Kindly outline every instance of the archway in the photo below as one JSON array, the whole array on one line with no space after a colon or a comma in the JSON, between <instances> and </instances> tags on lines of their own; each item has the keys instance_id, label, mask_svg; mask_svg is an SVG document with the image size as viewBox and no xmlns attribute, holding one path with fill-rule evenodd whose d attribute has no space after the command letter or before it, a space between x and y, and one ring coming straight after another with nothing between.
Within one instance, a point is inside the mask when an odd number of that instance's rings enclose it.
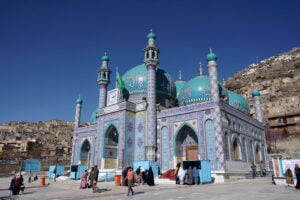
<instances>
[{"instance_id":1,"label":"archway","mask_svg":"<svg viewBox=\"0 0 300 200\"><path fill-rule=\"evenodd\" d=\"M117 165L118 159L118 149L119 135L116 128L113 126L112 126L108 128L107 133L105 137L104 146L104 169L116 169L118 164Z\"/></svg>"},{"instance_id":2,"label":"archway","mask_svg":"<svg viewBox=\"0 0 300 200\"><path fill-rule=\"evenodd\" d=\"M91 146L88 140L86 139L82 144L80 154L80 162L81 164L86 165L88 166L90 159L91 155L90 154Z\"/></svg>"},{"instance_id":3,"label":"archway","mask_svg":"<svg viewBox=\"0 0 300 200\"><path fill-rule=\"evenodd\" d=\"M184 160L198 160L198 139L196 134L192 128L186 125L184 125L180 130L178 133L175 141L176 145L176 150L175 155L177 159L177 162L181 162Z\"/></svg>"},{"instance_id":4,"label":"archway","mask_svg":"<svg viewBox=\"0 0 300 200\"><path fill-rule=\"evenodd\" d=\"M255 149L255 161L256 163L260 163L260 162L262 159L261 158L259 145L257 145Z\"/></svg>"},{"instance_id":5,"label":"archway","mask_svg":"<svg viewBox=\"0 0 300 200\"><path fill-rule=\"evenodd\" d=\"M233 160L237 161L238 160L242 160L241 157L241 150L239 142L237 138L235 138L233 142Z\"/></svg>"}]
</instances>

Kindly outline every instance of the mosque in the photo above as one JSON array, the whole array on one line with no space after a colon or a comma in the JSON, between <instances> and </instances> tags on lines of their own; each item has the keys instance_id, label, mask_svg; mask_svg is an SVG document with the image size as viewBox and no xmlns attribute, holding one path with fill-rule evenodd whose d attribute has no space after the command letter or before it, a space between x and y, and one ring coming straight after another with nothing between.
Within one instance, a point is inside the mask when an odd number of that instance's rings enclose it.
<instances>
[{"instance_id":1,"label":"mosque","mask_svg":"<svg viewBox=\"0 0 300 200\"><path fill-rule=\"evenodd\" d=\"M107 90L110 79L109 58L106 54L102 58L102 66L98 69L99 101L98 107L92 114L92 123L88 126L80 126L80 120L83 101L79 97L76 101L76 111L71 164L85 164L89 166L97 165L101 169L113 169L120 170L124 166L133 166L134 161L156 161L162 172L175 168L176 164L185 160L210 160L211 172L216 181L222 182L229 177L249 173L251 163L267 162L266 157L266 144L260 104L260 93L256 90L252 91L255 101L255 107L257 119L253 119L249 113L249 106L245 98L235 92L227 90L224 85L218 82L217 57L212 51L206 56L209 75L204 75L202 66L199 67L199 74L190 80L183 81L179 72L179 80L175 81L164 69L159 66L159 48L155 45L156 35L152 31L147 35L148 43L144 50L144 63L130 69L121 77L117 72L117 78L118 88L109 91Z\"/></svg>"}]
</instances>

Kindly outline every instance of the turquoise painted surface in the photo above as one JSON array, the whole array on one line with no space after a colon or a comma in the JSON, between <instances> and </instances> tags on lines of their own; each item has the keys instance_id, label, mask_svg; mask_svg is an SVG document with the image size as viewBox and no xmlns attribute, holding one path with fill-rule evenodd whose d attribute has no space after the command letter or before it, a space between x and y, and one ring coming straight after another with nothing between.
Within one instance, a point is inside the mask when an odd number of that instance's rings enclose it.
<instances>
[{"instance_id":1,"label":"turquoise painted surface","mask_svg":"<svg viewBox=\"0 0 300 200\"><path fill-rule=\"evenodd\" d=\"M228 95L229 105L233 106L235 108L244 112L249 112L249 105L245 98L242 96L232 91L228 91Z\"/></svg>"}]
</instances>

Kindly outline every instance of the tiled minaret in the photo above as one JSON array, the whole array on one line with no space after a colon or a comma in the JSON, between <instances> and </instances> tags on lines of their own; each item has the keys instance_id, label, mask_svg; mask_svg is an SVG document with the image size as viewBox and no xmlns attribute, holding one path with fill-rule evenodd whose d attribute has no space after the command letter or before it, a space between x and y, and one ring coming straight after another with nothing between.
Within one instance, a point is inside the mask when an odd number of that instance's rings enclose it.
<instances>
[{"instance_id":1,"label":"tiled minaret","mask_svg":"<svg viewBox=\"0 0 300 200\"><path fill-rule=\"evenodd\" d=\"M159 50L156 46L155 43L156 35L151 31L147 36L148 40L148 44L144 50L144 62L147 68L147 104L148 102L147 111L147 131L146 133L147 135L145 144L146 148L146 160L151 161L155 161L156 141L157 135L156 137L157 132L156 121L157 116L156 113L156 69L159 62L158 59Z\"/></svg>"},{"instance_id":2,"label":"tiled minaret","mask_svg":"<svg viewBox=\"0 0 300 200\"><path fill-rule=\"evenodd\" d=\"M76 106L75 119L74 128L78 128L80 124L81 112L81 107L83 102L80 97L76 100Z\"/></svg>"},{"instance_id":3,"label":"tiled minaret","mask_svg":"<svg viewBox=\"0 0 300 200\"><path fill-rule=\"evenodd\" d=\"M75 113L74 130L75 130L80 126L81 110L82 104L83 102L81 98L79 96L78 99L76 101L76 109ZM74 134L73 140L72 151L71 162L74 163L74 158L75 150L77 139L75 135Z\"/></svg>"},{"instance_id":4,"label":"tiled minaret","mask_svg":"<svg viewBox=\"0 0 300 200\"><path fill-rule=\"evenodd\" d=\"M223 170L225 165L224 157L223 140L223 136L221 127L222 125L221 117L221 113L219 103L220 99L219 94L218 80L217 65L217 58L216 54L213 53L211 49L210 48L210 52L207 56L208 68L210 80L211 90L211 95L212 101L217 103L217 105L214 110L214 114L213 118L214 122L214 128L216 140L216 161L217 166L213 166L213 167L218 169L219 170Z\"/></svg>"},{"instance_id":5,"label":"tiled minaret","mask_svg":"<svg viewBox=\"0 0 300 200\"><path fill-rule=\"evenodd\" d=\"M254 96L255 106L256 118L259 122L263 122L262 111L261 112L260 97L260 92L257 90L253 90L252 93L253 98Z\"/></svg>"},{"instance_id":6,"label":"tiled minaret","mask_svg":"<svg viewBox=\"0 0 300 200\"><path fill-rule=\"evenodd\" d=\"M105 52L105 55L101 58L102 62L102 66L99 68L98 73L98 77L97 81L99 86L99 109L100 109L106 106L106 99L107 91L107 87L110 82L110 75L111 71L108 67L109 58L108 57Z\"/></svg>"}]
</instances>

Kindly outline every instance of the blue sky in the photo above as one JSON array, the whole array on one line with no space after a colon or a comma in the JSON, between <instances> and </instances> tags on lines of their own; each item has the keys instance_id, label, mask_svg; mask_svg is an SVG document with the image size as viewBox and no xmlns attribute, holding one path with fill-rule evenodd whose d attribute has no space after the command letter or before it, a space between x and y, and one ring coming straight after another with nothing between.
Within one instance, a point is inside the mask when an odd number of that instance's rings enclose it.
<instances>
[{"instance_id":1,"label":"blue sky","mask_svg":"<svg viewBox=\"0 0 300 200\"><path fill-rule=\"evenodd\" d=\"M198 63L202 61L206 74L207 70L205 58L211 47L218 57L219 80L225 79L256 61L256 56L260 60L273 56L300 46L300 14L299 10L300 1L294 0L279 1L275 0L264 1L254 0L249 1L233 0L222 1L184 0L100 0L96 1L88 0L0 0L0 63L1 73L0 84L1 90L0 123L12 121L34 121L57 119L73 121L75 112L75 101L79 95L83 100L82 121L89 121L92 111L97 108L98 100L97 71L101 64L101 58L106 51L110 59L110 67L113 72L110 89L114 87L115 72L117 67L121 75L131 68L143 62L143 49L147 43L147 35L151 27L157 36L156 44L160 49L160 66L168 72L176 81L178 77L178 70L183 70L183 79L187 80L198 75Z\"/></svg>"}]
</instances>

